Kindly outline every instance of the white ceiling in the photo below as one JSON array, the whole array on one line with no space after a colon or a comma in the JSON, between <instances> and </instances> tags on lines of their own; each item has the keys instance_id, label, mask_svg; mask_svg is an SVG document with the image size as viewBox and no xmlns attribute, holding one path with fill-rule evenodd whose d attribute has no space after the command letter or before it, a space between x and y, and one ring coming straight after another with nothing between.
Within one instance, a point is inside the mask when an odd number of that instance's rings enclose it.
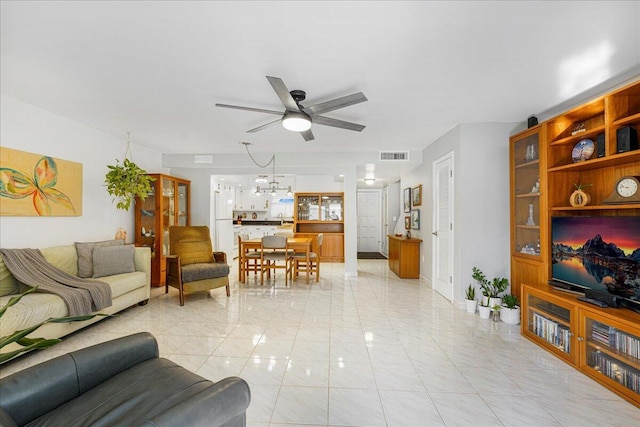
<instances>
[{"instance_id":1,"label":"white ceiling","mask_svg":"<svg viewBox=\"0 0 640 427\"><path fill-rule=\"evenodd\" d=\"M130 130L136 143L170 154L245 153L240 141L250 141L254 152L296 153L395 150L420 150L458 124L473 122L519 122L640 64L640 1L530 2L435 2L363 1L347 2L283 1L175 2L169 1L1 2L1 92L123 139ZM362 90L370 101L325 114L331 117L367 125L362 133L314 125L315 140L307 143L297 134L276 126L251 135L244 131L273 120L276 116L213 107L216 102L278 110L284 109L264 76L281 77L289 88L307 91L307 106Z\"/></svg>"}]
</instances>

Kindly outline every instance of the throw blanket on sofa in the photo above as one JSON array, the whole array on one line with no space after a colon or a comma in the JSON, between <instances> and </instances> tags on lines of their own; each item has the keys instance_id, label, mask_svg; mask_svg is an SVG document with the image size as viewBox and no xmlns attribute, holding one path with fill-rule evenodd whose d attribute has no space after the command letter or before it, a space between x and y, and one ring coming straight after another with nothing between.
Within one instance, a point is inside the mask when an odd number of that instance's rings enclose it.
<instances>
[{"instance_id":1,"label":"throw blanket on sofa","mask_svg":"<svg viewBox=\"0 0 640 427\"><path fill-rule=\"evenodd\" d=\"M111 288L107 283L100 281L80 278L60 270L48 263L40 251L36 249L0 249L5 265L14 277L23 284L33 287L38 286L38 290L48 292L60 296L68 307L69 316L75 316L88 315L95 311L101 310L112 305Z\"/></svg>"}]
</instances>

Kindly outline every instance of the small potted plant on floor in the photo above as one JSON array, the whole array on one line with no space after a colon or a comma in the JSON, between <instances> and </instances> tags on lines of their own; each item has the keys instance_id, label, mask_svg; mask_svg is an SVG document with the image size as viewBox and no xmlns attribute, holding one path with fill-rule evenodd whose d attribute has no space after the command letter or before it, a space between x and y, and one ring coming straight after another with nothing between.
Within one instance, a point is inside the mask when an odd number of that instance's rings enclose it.
<instances>
[{"instance_id":1,"label":"small potted plant on floor","mask_svg":"<svg viewBox=\"0 0 640 427\"><path fill-rule=\"evenodd\" d=\"M518 325L520 322L520 316L521 312L518 297L512 294L508 294L503 297L502 301L501 312L501 320L505 323L512 325Z\"/></svg>"},{"instance_id":2,"label":"small potted plant on floor","mask_svg":"<svg viewBox=\"0 0 640 427\"><path fill-rule=\"evenodd\" d=\"M466 292L466 300L465 298L466 311L469 313L475 313L476 311L477 305L477 301L475 298L475 288L470 284L467 289Z\"/></svg>"},{"instance_id":3,"label":"small potted plant on floor","mask_svg":"<svg viewBox=\"0 0 640 427\"><path fill-rule=\"evenodd\" d=\"M502 302L501 294L505 292L509 285L508 279L504 278L497 277L492 279L491 286L491 292L489 304L492 307L497 306L501 306Z\"/></svg>"}]
</instances>

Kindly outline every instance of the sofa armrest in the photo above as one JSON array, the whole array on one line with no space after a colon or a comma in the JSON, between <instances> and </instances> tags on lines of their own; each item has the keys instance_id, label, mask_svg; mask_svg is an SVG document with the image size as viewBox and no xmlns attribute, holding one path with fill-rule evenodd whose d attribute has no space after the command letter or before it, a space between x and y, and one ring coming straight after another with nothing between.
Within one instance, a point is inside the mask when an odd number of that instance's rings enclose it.
<instances>
[{"instance_id":1,"label":"sofa armrest","mask_svg":"<svg viewBox=\"0 0 640 427\"><path fill-rule=\"evenodd\" d=\"M225 252L213 252L214 261L218 263L227 263L227 259L226 254Z\"/></svg>"},{"instance_id":2,"label":"sofa armrest","mask_svg":"<svg viewBox=\"0 0 640 427\"><path fill-rule=\"evenodd\" d=\"M148 333L140 333L106 342L60 356L0 379L0 405L18 425L24 425L76 397L114 375L153 357L158 357L158 348L154 337Z\"/></svg>"},{"instance_id":3,"label":"sofa armrest","mask_svg":"<svg viewBox=\"0 0 640 427\"><path fill-rule=\"evenodd\" d=\"M144 423L145 426L179 427L188 426L207 426L211 427L220 426L244 426L246 419L246 411L250 403L251 397L249 386L243 379L236 377L228 377L212 385L208 388L185 400L171 407Z\"/></svg>"},{"instance_id":4,"label":"sofa armrest","mask_svg":"<svg viewBox=\"0 0 640 427\"><path fill-rule=\"evenodd\" d=\"M150 286L151 271L151 247L140 247L136 246L134 254L134 262L135 270L145 272L147 276L147 287Z\"/></svg>"}]
</instances>

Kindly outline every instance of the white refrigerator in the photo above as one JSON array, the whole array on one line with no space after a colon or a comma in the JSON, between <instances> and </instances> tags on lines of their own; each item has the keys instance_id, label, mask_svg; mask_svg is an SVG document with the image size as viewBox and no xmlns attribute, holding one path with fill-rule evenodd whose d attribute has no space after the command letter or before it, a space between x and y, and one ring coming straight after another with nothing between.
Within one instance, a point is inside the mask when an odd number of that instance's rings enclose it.
<instances>
[{"instance_id":1,"label":"white refrigerator","mask_svg":"<svg viewBox=\"0 0 640 427\"><path fill-rule=\"evenodd\" d=\"M234 254L235 243L233 219L233 194L227 190L215 190L213 197L213 208L214 240L214 251L222 251L226 253L227 257L227 261L229 264L236 254Z\"/></svg>"}]
</instances>

